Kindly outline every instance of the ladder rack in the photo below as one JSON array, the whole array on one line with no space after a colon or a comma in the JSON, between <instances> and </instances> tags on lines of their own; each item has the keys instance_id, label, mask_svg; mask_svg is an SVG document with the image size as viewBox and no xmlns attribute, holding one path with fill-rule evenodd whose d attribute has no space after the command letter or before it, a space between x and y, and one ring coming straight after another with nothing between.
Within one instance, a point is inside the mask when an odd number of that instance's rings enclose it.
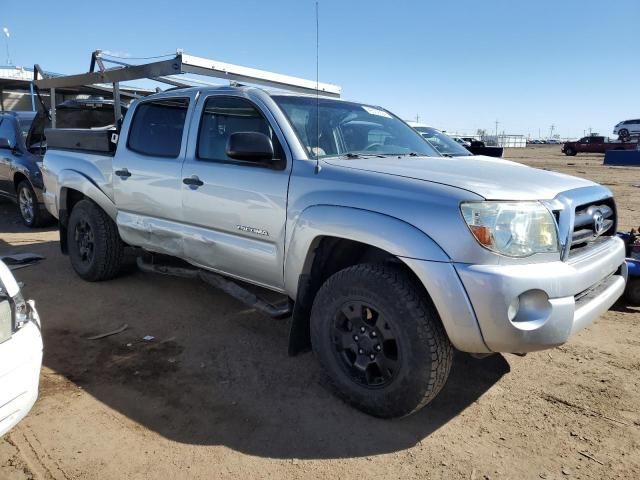
<instances>
[{"instance_id":1,"label":"ladder rack","mask_svg":"<svg viewBox=\"0 0 640 480\"><path fill-rule=\"evenodd\" d=\"M111 59L100 50L92 52L89 72L80 74L57 76L47 76L38 64L34 66L34 84L38 89L51 89L51 98L55 99L55 88L113 84L114 113L117 122L120 118L120 95L119 82L148 79L177 87L191 87L190 81L196 84L208 84L199 80L179 77L185 74L190 74L224 79L234 82L240 82L287 90L299 93L311 94L339 98L341 94L341 87L334 85L237 65L185 54L180 50L166 59L140 64L130 64L121 59L117 60ZM51 106L52 125L55 129L55 100ZM107 68L106 64L116 65Z\"/></svg>"}]
</instances>

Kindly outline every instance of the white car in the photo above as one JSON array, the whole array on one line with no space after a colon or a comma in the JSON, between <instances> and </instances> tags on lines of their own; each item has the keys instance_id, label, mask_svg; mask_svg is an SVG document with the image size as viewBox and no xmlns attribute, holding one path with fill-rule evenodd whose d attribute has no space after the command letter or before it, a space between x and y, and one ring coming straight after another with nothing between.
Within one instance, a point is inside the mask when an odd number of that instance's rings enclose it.
<instances>
[{"instance_id":1,"label":"white car","mask_svg":"<svg viewBox=\"0 0 640 480\"><path fill-rule=\"evenodd\" d=\"M628 137L632 135L636 135L640 134L640 119L633 119L620 122L614 127L613 134L617 135L620 137L624 138Z\"/></svg>"},{"instance_id":2,"label":"white car","mask_svg":"<svg viewBox=\"0 0 640 480\"><path fill-rule=\"evenodd\" d=\"M469 151L460 143L439 130L424 124L411 121L407 121L406 123L413 128L442 155L450 157L470 156L474 154Z\"/></svg>"},{"instance_id":3,"label":"white car","mask_svg":"<svg viewBox=\"0 0 640 480\"><path fill-rule=\"evenodd\" d=\"M40 321L33 301L24 301L19 286L8 267L0 260L0 437L6 433L28 414L37 399L43 348Z\"/></svg>"}]
</instances>

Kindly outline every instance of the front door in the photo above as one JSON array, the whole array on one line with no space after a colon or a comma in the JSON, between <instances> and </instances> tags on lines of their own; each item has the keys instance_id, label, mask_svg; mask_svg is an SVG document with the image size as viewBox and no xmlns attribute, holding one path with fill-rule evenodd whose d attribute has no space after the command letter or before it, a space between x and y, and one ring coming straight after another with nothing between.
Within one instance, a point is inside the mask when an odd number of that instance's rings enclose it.
<instances>
[{"instance_id":1,"label":"front door","mask_svg":"<svg viewBox=\"0 0 640 480\"><path fill-rule=\"evenodd\" d=\"M278 290L283 287L283 264L287 195L291 161L285 153L287 147L278 126L268 110L257 100L253 101L245 97L214 94L200 99L194 113L193 126L189 135L189 144L182 172L182 200L185 229L184 245L186 258L191 262L237 278L244 279ZM264 165L234 160L225 154L229 135L237 132L258 132L267 135L272 141L278 162L273 165Z\"/></svg>"},{"instance_id":2,"label":"front door","mask_svg":"<svg viewBox=\"0 0 640 480\"><path fill-rule=\"evenodd\" d=\"M121 137L113 163L113 182L115 202L118 207L117 223L121 237L125 242L156 252L180 257L184 254L180 226L182 219L181 186L181 171L186 149L188 120L194 100L187 96L174 96L140 102L132 112L128 112L122 131L129 132Z\"/></svg>"},{"instance_id":3,"label":"front door","mask_svg":"<svg viewBox=\"0 0 640 480\"><path fill-rule=\"evenodd\" d=\"M13 198L15 195L15 190L13 182L13 166L15 154L12 148L0 148L0 196L8 196ZM8 140L10 145L16 147L17 135L15 120L7 115L0 116L0 138L4 138Z\"/></svg>"}]
</instances>

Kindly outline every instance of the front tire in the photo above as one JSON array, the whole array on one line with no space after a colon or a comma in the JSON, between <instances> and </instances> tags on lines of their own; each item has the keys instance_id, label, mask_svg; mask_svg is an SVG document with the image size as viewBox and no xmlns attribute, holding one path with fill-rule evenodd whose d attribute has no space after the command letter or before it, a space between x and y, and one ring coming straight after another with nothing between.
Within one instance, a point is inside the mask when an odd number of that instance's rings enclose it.
<instances>
[{"instance_id":1,"label":"front tire","mask_svg":"<svg viewBox=\"0 0 640 480\"><path fill-rule=\"evenodd\" d=\"M93 282L111 279L119 273L124 255L124 244L119 236L116 225L106 213L91 201L86 199L78 202L74 207L70 214L67 232L68 250L72 266L77 274L85 280Z\"/></svg>"},{"instance_id":2,"label":"front tire","mask_svg":"<svg viewBox=\"0 0 640 480\"><path fill-rule=\"evenodd\" d=\"M369 414L385 418L406 416L422 408L438 394L448 378L453 356L453 348L447 337L435 308L423 290L399 267L387 265L361 264L344 269L330 277L320 289L314 301L311 317L311 338L313 349L338 394L349 403Z\"/></svg>"},{"instance_id":3,"label":"front tire","mask_svg":"<svg viewBox=\"0 0 640 480\"><path fill-rule=\"evenodd\" d=\"M566 147L564 152L566 156L575 156L577 152L576 151L573 147Z\"/></svg>"},{"instance_id":4,"label":"front tire","mask_svg":"<svg viewBox=\"0 0 640 480\"><path fill-rule=\"evenodd\" d=\"M626 301L630 304L636 306L640 305L640 278L636 277L631 277L628 281L625 292L624 296Z\"/></svg>"}]
</instances>

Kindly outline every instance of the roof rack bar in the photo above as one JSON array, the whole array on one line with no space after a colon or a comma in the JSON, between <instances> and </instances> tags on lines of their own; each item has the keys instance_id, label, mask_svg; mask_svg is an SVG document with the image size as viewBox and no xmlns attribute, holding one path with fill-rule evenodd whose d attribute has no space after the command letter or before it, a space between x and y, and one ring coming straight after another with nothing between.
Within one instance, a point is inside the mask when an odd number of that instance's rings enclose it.
<instances>
[{"instance_id":1,"label":"roof rack bar","mask_svg":"<svg viewBox=\"0 0 640 480\"><path fill-rule=\"evenodd\" d=\"M100 84L104 84L148 78L152 78L159 77L181 73L181 59L178 54L175 58L146 64L126 66L127 67L109 69L102 71L95 71L81 74L43 78L34 80L35 85L41 88L58 88L82 86Z\"/></svg>"},{"instance_id":2,"label":"roof rack bar","mask_svg":"<svg viewBox=\"0 0 640 480\"><path fill-rule=\"evenodd\" d=\"M226 63L195 56L184 54L179 50L173 58L142 64L127 64L126 62L103 58L101 51L97 50L92 53L90 72L73 75L49 77L34 72L34 84L40 88L61 88L105 84L142 79L153 79L174 85L181 82L173 77L168 83L166 77L188 73L278 88L302 93L313 94L319 93L324 96L341 97L341 87L334 85L237 65ZM105 68L103 62L118 64L113 68Z\"/></svg>"},{"instance_id":3,"label":"roof rack bar","mask_svg":"<svg viewBox=\"0 0 640 480\"><path fill-rule=\"evenodd\" d=\"M282 88L302 93L314 94L319 91L324 96L341 97L341 87L334 85L266 71L226 63L186 54L182 54L182 72L215 77L224 79L257 84L270 87Z\"/></svg>"}]
</instances>

